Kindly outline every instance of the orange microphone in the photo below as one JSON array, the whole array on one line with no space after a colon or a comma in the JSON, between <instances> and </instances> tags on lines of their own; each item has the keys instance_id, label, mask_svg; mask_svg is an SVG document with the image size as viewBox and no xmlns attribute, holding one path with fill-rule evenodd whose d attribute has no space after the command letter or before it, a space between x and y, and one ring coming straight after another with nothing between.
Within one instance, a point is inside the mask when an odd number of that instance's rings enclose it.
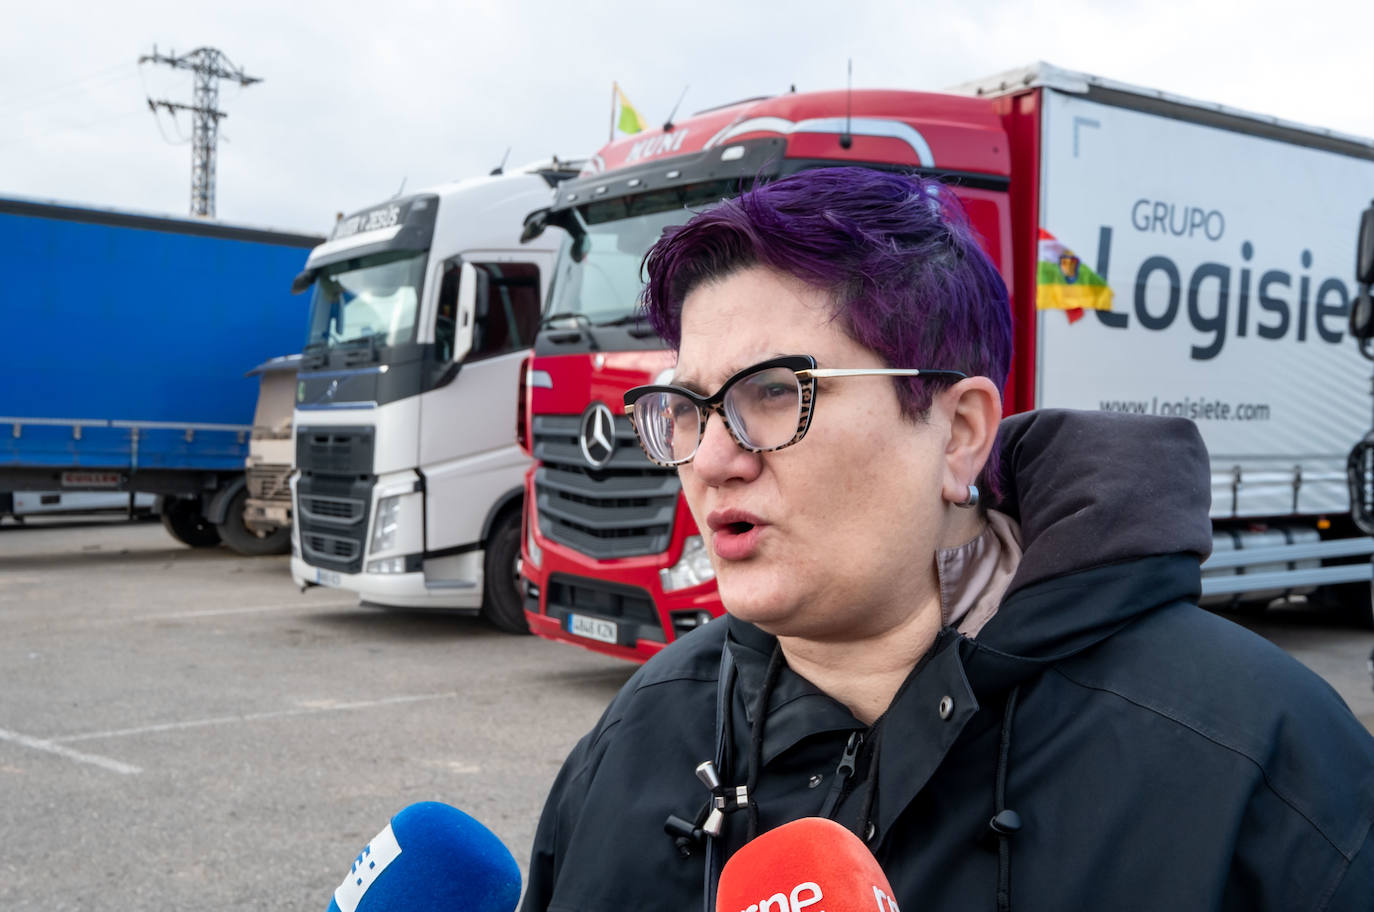
<instances>
[{"instance_id":1,"label":"orange microphone","mask_svg":"<svg viewBox=\"0 0 1374 912\"><path fill-rule=\"evenodd\" d=\"M899 912L890 884L871 852L854 834L840 824L825 818L809 817L789 822L754 839L733 855L723 867L717 890L716 912Z\"/></svg>"}]
</instances>

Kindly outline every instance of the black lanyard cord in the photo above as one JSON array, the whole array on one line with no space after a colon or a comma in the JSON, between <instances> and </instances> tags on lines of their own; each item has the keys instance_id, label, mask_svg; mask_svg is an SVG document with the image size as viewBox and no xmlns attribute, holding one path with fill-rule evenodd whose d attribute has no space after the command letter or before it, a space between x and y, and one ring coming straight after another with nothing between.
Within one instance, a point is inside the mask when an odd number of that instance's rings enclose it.
<instances>
[{"instance_id":1,"label":"black lanyard cord","mask_svg":"<svg viewBox=\"0 0 1374 912\"><path fill-rule=\"evenodd\" d=\"M748 820L747 841L752 841L758 834L759 827L758 806L755 798L762 767L763 736L769 701L778 681L784 661L780 643L775 642L762 686L754 710L752 722L749 762L746 784L748 792Z\"/></svg>"}]
</instances>

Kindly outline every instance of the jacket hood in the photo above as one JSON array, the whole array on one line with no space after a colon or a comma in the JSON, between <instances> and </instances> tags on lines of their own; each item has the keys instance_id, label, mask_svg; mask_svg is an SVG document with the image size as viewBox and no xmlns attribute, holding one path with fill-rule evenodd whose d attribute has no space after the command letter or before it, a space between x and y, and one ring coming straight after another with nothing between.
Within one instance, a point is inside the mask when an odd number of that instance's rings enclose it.
<instances>
[{"instance_id":1,"label":"jacket hood","mask_svg":"<svg viewBox=\"0 0 1374 912\"><path fill-rule=\"evenodd\" d=\"M1008 687L1045 665L1087 649L1152 609L1181 600L1196 600L1200 592L1200 564L1211 550L1209 457L1195 425L1188 420L1087 411L1043 410L1005 418L1000 429L1002 494L991 506L1019 522L1024 554L997 615L963 648L970 675L984 685Z\"/></svg>"}]
</instances>

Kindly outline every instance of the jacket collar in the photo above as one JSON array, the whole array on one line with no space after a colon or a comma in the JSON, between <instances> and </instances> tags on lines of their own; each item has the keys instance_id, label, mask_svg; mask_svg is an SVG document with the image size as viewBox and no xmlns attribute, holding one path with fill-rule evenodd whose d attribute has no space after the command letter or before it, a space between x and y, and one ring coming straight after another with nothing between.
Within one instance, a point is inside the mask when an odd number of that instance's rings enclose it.
<instances>
[{"instance_id":1,"label":"jacket collar","mask_svg":"<svg viewBox=\"0 0 1374 912\"><path fill-rule=\"evenodd\" d=\"M963 667L963 660L957 645L962 638L950 629L940 633L926 660L908 678L880 722L883 742L902 746L885 752L880 745L875 823L880 838L935 773L966 726L979 710L979 703ZM762 758L765 764L807 738L830 732L865 731L865 727L848 709L785 666L770 698L764 729ZM732 650L738 674L734 702L736 716L734 742L737 748L747 744L757 701L776 638L734 617L728 618L726 647Z\"/></svg>"}]
</instances>

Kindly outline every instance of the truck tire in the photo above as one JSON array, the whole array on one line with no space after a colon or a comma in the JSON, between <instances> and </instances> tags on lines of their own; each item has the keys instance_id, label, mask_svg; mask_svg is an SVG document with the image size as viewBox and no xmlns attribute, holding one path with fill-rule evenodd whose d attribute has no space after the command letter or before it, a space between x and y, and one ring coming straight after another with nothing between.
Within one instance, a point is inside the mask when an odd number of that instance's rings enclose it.
<instances>
[{"instance_id":1,"label":"truck tire","mask_svg":"<svg viewBox=\"0 0 1374 912\"><path fill-rule=\"evenodd\" d=\"M528 634L529 630L523 607L523 586L518 573L518 563L520 558L521 514L513 510L505 513L497 520L487 539L484 566L484 589L481 615L500 631L520 635Z\"/></svg>"},{"instance_id":2,"label":"truck tire","mask_svg":"<svg viewBox=\"0 0 1374 912\"><path fill-rule=\"evenodd\" d=\"M244 486L230 500L227 507L224 522L216 526L219 538L232 550L244 556L257 556L281 554L289 552L291 530L289 526L283 526L265 535L260 535L244 524L244 511L249 492Z\"/></svg>"},{"instance_id":3,"label":"truck tire","mask_svg":"<svg viewBox=\"0 0 1374 912\"><path fill-rule=\"evenodd\" d=\"M193 548L203 548L214 547L220 543L220 536L215 527L204 517L198 500L192 499L167 497L162 504L161 519L165 529L177 540Z\"/></svg>"}]
</instances>

